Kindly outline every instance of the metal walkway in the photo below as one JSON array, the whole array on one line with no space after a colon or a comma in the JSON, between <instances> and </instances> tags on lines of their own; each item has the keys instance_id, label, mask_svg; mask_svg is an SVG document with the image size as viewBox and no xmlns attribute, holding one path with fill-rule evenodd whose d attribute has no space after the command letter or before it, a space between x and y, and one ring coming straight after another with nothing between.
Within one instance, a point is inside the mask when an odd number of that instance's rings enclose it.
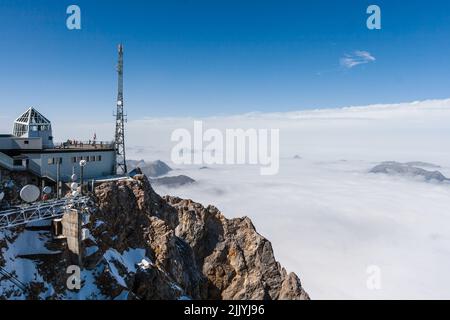
<instances>
[{"instance_id":1,"label":"metal walkway","mask_svg":"<svg viewBox=\"0 0 450 320\"><path fill-rule=\"evenodd\" d=\"M61 216L64 214L66 208L81 206L86 206L90 198L88 197L79 197L77 198L68 198L35 203L30 205L25 205L4 211L0 211L0 230L11 228L27 224L33 222L44 220Z\"/></svg>"}]
</instances>

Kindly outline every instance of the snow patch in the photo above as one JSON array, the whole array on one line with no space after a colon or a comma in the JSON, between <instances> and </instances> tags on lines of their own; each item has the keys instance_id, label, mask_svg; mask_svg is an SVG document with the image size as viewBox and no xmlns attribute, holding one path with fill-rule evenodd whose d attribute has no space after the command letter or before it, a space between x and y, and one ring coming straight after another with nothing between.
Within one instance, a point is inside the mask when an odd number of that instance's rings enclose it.
<instances>
[{"instance_id":1,"label":"snow patch","mask_svg":"<svg viewBox=\"0 0 450 320\"><path fill-rule=\"evenodd\" d=\"M122 275L118 271L116 263L120 263L124 267L125 267L128 273L135 273L138 267L148 268L152 263L150 259L145 256L145 249L131 249L125 250L122 255L116 249L110 249L105 252L104 257L108 264L110 268L111 273L120 285L126 287L126 283Z\"/></svg>"}]
</instances>

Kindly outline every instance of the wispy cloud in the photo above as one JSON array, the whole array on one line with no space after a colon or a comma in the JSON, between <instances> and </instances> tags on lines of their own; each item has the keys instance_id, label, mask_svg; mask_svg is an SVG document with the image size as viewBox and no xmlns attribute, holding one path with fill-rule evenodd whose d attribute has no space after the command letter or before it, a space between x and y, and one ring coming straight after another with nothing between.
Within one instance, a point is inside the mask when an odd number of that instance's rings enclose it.
<instances>
[{"instance_id":1,"label":"wispy cloud","mask_svg":"<svg viewBox=\"0 0 450 320\"><path fill-rule=\"evenodd\" d=\"M376 59L370 52L366 51L354 51L354 52L350 54L346 54L345 56L340 59L340 65L344 67L349 69L362 64L366 64L375 61Z\"/></svg>"}]
</instances>

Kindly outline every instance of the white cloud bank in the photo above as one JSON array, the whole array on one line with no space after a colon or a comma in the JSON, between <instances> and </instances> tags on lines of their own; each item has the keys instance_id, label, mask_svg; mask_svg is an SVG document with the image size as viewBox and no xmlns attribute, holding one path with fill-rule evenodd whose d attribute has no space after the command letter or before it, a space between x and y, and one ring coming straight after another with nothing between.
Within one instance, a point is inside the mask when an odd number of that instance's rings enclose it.
<instances>
[{"instance_id":1,"label":"white cloud bank","mask_svg":"<svg viewBox=\"0 0 450 320\"><path fill-rule=\"evenodd\" d=\"M256 113L237 116L204 118L205 126L217 128L280 128L280 174L270 177L261 177L256 166L216 166L201 170L196 166L176 167L174 174L186 174L199 181L196 185L167 190L160 187L157 191L191 198L205 204L214 204L230 217L246 215L252 218L259 232L271 240L278 260L290 271L296 272L301 278L306 289L314 299L365 299L450 298L450 185L423 182L405 178L368 174L369 169L381 161L424 161L438 164L445 175L450 176L450 99L411 103L283 113L261 114ZM170 133L176 128L192 128L194 119L181 118L149 119L131 122L126 126L130 158L161 159L170 163ZM381 268L381 290L367 290L367 266L376 265ZM293 159L298 153L303 159ZM113 128L109 125L104 127L109 131Z\"/></svg>"}]
</instances>

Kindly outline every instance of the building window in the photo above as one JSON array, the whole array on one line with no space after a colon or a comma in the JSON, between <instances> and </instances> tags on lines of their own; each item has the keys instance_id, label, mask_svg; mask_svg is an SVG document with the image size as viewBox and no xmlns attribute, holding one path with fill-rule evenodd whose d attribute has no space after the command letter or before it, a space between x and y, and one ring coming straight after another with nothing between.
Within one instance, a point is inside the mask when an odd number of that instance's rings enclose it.
<instances>
[{"instance_id":1,"label":"building window","mask_svg":"<svg viewBox=\"0 0 450 320\"><path fill-rule=\"evenodd\" d=\"M14 126L14 135L18 137L20 137L24 135L28 132L28 127L27 125L15 123Z\"/></svg>"},{"instance_id":2,"label":"building window","mask_svg":"<svg viewBox=\"0 0 450 320\"><path fill-rule=\"evenodd\" d=\"M96 157L94 156L90 156L90 160L91 162L95 162L96 161Z\"/></svg>"},{"instance_id":3,"label":"building window","mask_svg":"<svg viewBox=\"0 0 450 320\"><path fill-rule=\"evenodd\" d=\"M58 157L60 158L48 158L48 165L53 165L58 164L56 163L62 164L62 158Z\"/></svg>"},{"instance_id":4,"label":"building window","mask_svg":"<svg viewBox=\"0 0 450 320\"><path fill-rule=\"evenodd\" d=\"M100 161L98 162L102 161L102 156L100 155L98 156L97 157L97 161Z\"/></svg>"},{"instance_id":5,"label":"building window","mask_svg":"<svg viewBox=\"0 0 450 320\"><path fill-rule=\"evenodd\" d=\"M29 141L28 140L24 140L24 144L27 145L29 144Z\"/></svg>"},{"instance_id":6,"label":"building window","mask_svg":"<svg viewBox=\"0 0 450 320\"><path fill-rule=\"evenodd\" d=\"M72 163L76 163L77 162L77 158L76 157L72 157Z\"/></svg>"},{"instance_id":7,"label":"building window","mask_svg":"<svg viewBox=\"0 0 450 320\"><path fill-rule=\"evenodd\" d=\"M22 160L16 159L14 160L13 161L13 165L16 166L22 166L23 162L22 164Z\"/></svg>"}]
</instances>

